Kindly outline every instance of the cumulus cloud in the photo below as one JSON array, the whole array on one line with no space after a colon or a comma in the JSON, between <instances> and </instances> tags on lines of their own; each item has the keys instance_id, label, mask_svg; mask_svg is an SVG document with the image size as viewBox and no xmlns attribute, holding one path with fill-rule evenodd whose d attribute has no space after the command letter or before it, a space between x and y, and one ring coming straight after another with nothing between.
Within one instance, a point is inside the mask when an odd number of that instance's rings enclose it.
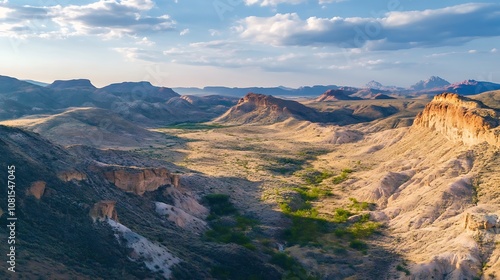
<instances>
[{"instance_id":1,"label":"cumulus cloud","mask_svg":"<svg viewBox=\"0 0 500 280\"><path fill-rule=\"evenodd\" d=\"M280 4L292 4L294 5L299 4L305 2L307 2L307 0L245 0L245 4L248 5L252 5L256 4L262 6L276 6Z\"/></svg>"},{"instance_id":2,"label":"cumulus cloud","mask_svg":"<svg viewBox=\"0 0 500 280\"><path fill-rule=\"evenodd\" d=\"M274 7L280 4L288 4L295 5L307 2L307 0L245 0L245 4L248 5L270 6ZM318 4L324 4L342 2L348 0L319 0Z\"/></svg>"},{"instance_id":3,"label":"cumulus cloud","mask_svg":"<svg viewBox=\"0 0 500 280\"><path fill-rule=\"evenodd\" d=\"M3 36L16 36L20 35L46 37L49 33L61 36L84 35L95 35L110 38L114 37L131 36L135 37L156 32L168 31L174 29L175 23L168 15L150 16L146 13L154 7L154 2L150 0L99 0L99 1L84 5L52 6L44 7L22 6L5 6L0 8L0 29ZM34 25L33 21L39 23Z\"/></svg>"},{"instance_id":4,"label":"cumulus cloud","mask_svg":"<svg viewBox=\"0 0 500 280\"><path fill-rule=\"evenodd\" d=\"M184 29L179 33L181 37L182 36L187 35L190 31L187 27L186 29Z\"/></svg>"},{"instance_id":5,"label":"cumulus cloud","mask_svg":"<svg viewBox=\"0 0 500 280\"><path fill-rule=\"evenodd\" d=\"M367 17L363 18L359 17L346 18L340 17L327 18L311 17L302 20L297 13L277 14L271 17L248 17L240 21L234 29L243 38L251 39L257 42L271 45L292 46L330 45L347 48L365 48L373 50L386 50L444 46L449 45L459 45L479 37L487 37L500 36L500 4L471 3L432 10L396 12L387 12L384 17L377 18Z\"/></svg>"}]
</instances>

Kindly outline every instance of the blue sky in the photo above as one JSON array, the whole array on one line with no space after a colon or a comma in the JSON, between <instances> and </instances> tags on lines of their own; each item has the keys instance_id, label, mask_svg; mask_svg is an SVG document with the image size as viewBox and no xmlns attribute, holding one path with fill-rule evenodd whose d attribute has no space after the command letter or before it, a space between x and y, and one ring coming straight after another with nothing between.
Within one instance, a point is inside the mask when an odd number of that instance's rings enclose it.
<instances>
[{"instance_id":1,"label":"blue sky","mask_svg":"<svg viewBox=\"0 0 500 280\"><path fill-rule=\"evenodd\" d=\"M500 57L500 4L494 1L487 2L411 0L192 0L97 0L75 1L64 0L10 1L0 0L0 75L50 82L56 79L88 78L98 87L114 82L147 80L154 84L173 87L221 85L228 86L285 86L294 87L317 84L331 84L361 86L372 79L387 85L407 86L432 75L438 75L452 82L470 79L500 82L500 68L496 65Z\"/></svg>"}]
</instances>

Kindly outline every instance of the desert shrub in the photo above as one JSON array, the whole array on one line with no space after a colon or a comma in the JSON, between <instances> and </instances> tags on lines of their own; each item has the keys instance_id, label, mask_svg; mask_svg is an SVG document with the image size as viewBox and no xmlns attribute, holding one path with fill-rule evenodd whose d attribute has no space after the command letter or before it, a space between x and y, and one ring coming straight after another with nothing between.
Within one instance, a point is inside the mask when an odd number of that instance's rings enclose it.
<instances>
[{"instance_id":1,"label":"desert shrub","mask_svg":"<svg viewBox=\"0 0 500 280\"><path fill-rule=\"evenodd\" d=\"M333 222L339 223L343 223L347 221L348 219L352 214L352 213L345 209L341 208L336 208L334 214Z\"/></svg>"},{"instance_id":2,"label":"desert shrub","mask_svg":"<svg viewBox=\"0 0 500 280\"><path fill-rule=\"evenodd\" d=\"M210 208L210 215L209 219L213 219L217 216L221 216L228 215L236 213L236 209L230 201L228 195L222 194L209 194L204 197L204 199L209 206Z\"/></svg>"},{"instance_id":3,"label":"desert shrub","mask_svg":"<svg viewBox=\"0 0 500 280\"><path fill-rule=\"evenodd\" d=\"M366 251L368 249L368 245L364 242L360 240L355 239L355 240L350 241L349 246L350 247L356 250L361 251Z\"/></svg>"},{"instance_id":4,"label":"desert shrub","mask_svg":"<svg viewBox=\"0 0 500 280\"><path fill-rule=\"evenodd\" d=\"M351 197L351 198L348 199L351 201L351 205L349 205L349 208L353 209L357 211L369 210L369 209L373 207L373 204L366 202L360 202L356 199Z\"/></svg>"},{"instance_id":5,"label":"desert shrub","mask_svg":"<svg viewBox=\"0 0 500 280\"><path fill-rule=\"evenodd\" d=\"M348 228L348 232L355 238L365 238L370 236L374 233L380 228L380 224L375 222L368 221L366 222L360 222L362 221L355 223Z\"/></svg>"},{"instance_id":6,"label":"desert shrub","mask_svg":"<svg viewBox=\"0 0 500 280\"><path fill-rule=\"evenodd\" d=\"M318 187L314 187L310 188L295 188L294 190L298 192L301 196L302 199L306 201L311 201L316 200L321 197L327 196L331 196L332 194L329 190L325 190Z\"/></svg>"},{"instance_id":7,"label":"desert shrub","mask_svg":"<svg viewBox=\"0 0 500 280\"><path fill-rule=\"evenodd\" d=\"M332 178L332 183L337 184L339 184L343 182L348 179L348 174L352 173L353 171L350 169L343 169L340 174Z\"/></svg>"},{"instance_id":8,"label":"desert shrub","mask_svg":"<svg viewBox=\"0 0 500 280\"><path fill-rule=\"evenodd\" d=\"M312 185L316 185L320 184L324 180L329 178L334 175L330 172L324 171L320 171L313 168L306 168L306 169L293 173L297 176L303 179L307 184Z\"/></svg>"}]
</instances>

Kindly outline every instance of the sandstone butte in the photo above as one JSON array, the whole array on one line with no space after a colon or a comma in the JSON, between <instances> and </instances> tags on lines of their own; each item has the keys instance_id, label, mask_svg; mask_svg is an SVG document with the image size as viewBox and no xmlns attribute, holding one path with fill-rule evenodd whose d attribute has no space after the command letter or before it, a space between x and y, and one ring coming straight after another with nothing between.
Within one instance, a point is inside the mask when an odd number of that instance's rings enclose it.
<instances>
[{"instance_id":1,"label":"sandstone butte","mask_svg":"<svg viewBox=\"0 0 500 280\"><path fill-rule=\"evenodd\" d=\"M423 127L435 130L443 134L452 141L460 141L467 145L475 145L486 141L490 144L496 146L500 146L500 130L498 121L499 115L498 111L483 104L482 102L474 100L452 93L443 93L435 96L433 100L427 105L422 112L417 115L414 125L417 127Z\"/></svg>"}]
</instances>

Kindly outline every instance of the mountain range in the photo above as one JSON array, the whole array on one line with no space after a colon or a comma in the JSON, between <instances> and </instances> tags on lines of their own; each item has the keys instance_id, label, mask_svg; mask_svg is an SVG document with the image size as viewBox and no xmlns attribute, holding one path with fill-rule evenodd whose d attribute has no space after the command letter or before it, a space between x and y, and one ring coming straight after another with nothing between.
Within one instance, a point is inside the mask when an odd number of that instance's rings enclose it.
<instances>
[{"instance_id":1,"label":"mountain range","mask_svg":"<svg viewBox=\"0 0 500 280\"><path fill-rule=\"evenodd\" d=\"M297 88L290 88L281 86L277 87L241 87L208 86L203 88L189 87L174 87L172 90L182 95L217 95L242 97L248 93L253 92L276 96L290 97L311 96L318 96L329 90L344 89L349 89L355 91L354 95L360 97L366 97L366 91L375 92L389 95L414 97L424 95L434 95L443 92L447 92L458 93L464 95L469 95L478 94L487 91L500 89L500 84L491 82L471 80L465 80L461 82L451 83L437 76L432 76L426 80L422 80L414 84L407 88L392 86L387 86L373 80L369 82L363 87L353 87L333 85L323 85L305 86ZM50 84L27 80L26 82L50 88L57 88L61 82L66 83L66 87L76 86L78 82L85 82L87 86L94 86L87 80L74 80L70 83L62 81L56 81ZM132 87L140 86L144 87L143 91L152 86L146 82L141 82L137 83L121 83L119 86L123 88L129 87L128 90ZM104 88L112 89L119 85L111 85Z\"/></svg>"},{"instance_id":2,"label":"mountain range","mask_svg":"<svg viewBox=\"0 0 500 280\"><path fill-rule=\"evenodd\" d=\"M16 277L21 279L388 279L493 279L500 274L500 193L498 184L500 171L500 90L471 95L476 90L487 90L497 85L473 81L449 84L437 77L415 84L411 95L373 81L365 88L327 86L306 88L322 91L307 98L286 98L261 93L265 87L239 97L218 95L179 95L173 88L152 86L149 82L119 83L97 89L88 79L57 81L44 87L7 77L0 78L0 167L16 166ZM0 200L0 223L7 224L8 200ZM9 176L0 176L0 192L7 193ZM466 96L451 92L440 92L442 87L471 94ZM13 279L9 271L0 270L0 279ZM9 239L8 231L0 231L0 241ZM291 92L295 90L278 86L272 90ZM6 250L4 241L0 249Z\"/></svg>"}]
</instances>

